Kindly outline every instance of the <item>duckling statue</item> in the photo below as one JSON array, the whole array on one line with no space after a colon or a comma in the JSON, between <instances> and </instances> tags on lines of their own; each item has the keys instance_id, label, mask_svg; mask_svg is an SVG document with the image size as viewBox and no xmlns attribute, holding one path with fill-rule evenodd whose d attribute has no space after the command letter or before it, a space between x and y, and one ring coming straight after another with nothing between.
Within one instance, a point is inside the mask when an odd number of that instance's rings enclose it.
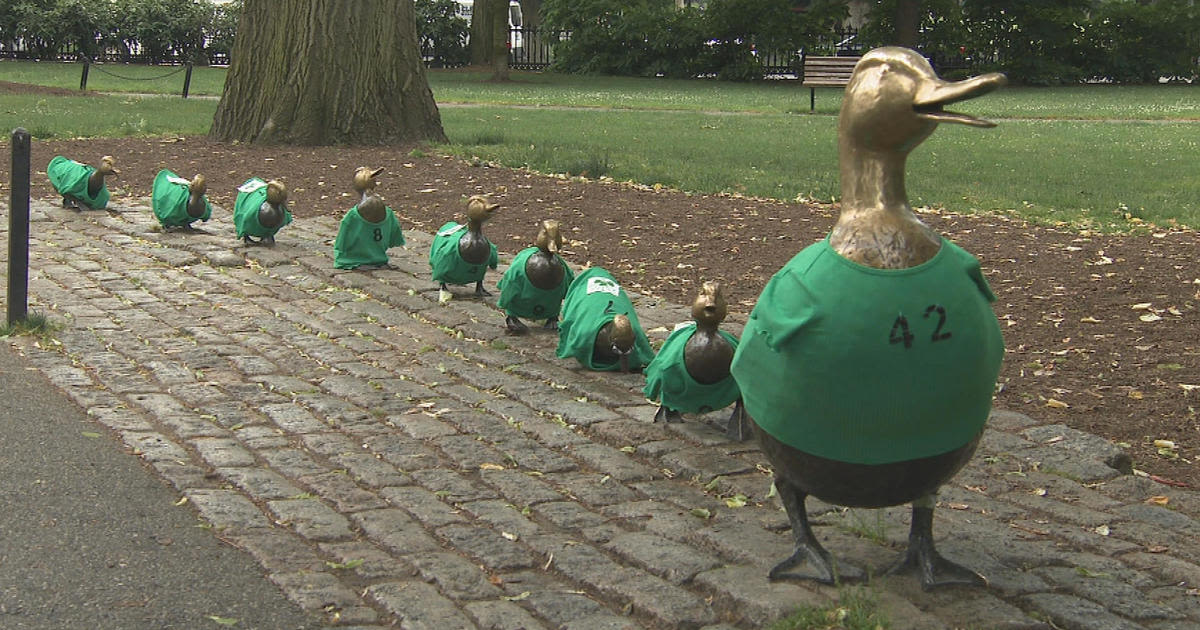
<instances>
[{"instance_id":1,"label":"duckling statue","mask_svg":"<svg viewBox=\"0 0 1200 630\"><path fill-rule=\"evenodd\" d=\"M406 244L400 225L393 211L377 195L369 195L343 216L334 245L335 259L335 269L380 269L390 267L387 249Z\"/></svg>"},{"instance_id":2,"label":"duckling statue","mask_svg":"<svg viewBox=\"0 0 1200 630\"><path fill-rule=\"evenodd\" d=\"M559 340L555 354L560 358L575 358L586 367L593 370L630 372L639 370L653 360L654 352L639 322L631 300L609 272L601 267L592 267L576 276L567 291L562 307L562 320L559 325Z\"/></svg>"},{"instance_id":3,"label":"duckling statue","mask_svg":"<svg viewBox=\"0 0 1200 630\"><path fill-rule=\"evenodd\" d=\"M692 306L693 322L676 326L645 370L646 382L643 392L648 399L661 401L653 421L680 422L682 418L679 412L702 413L735 405L725 431L730 439L744 441L750 437L749 425L744 413L738 386L730 371L730 366L738 344L737 337L718 328L727 315L728 306L720 283L710 281L703 284Z\"/></svg>"},{"instance_id":4,"label":"duckling statue","mask_svg":"<svg viewBox=\"0 0 1200 630\"><path fill-rule=\"evenodd\" d=\"M196 221L209 221L212 209L206 197L206 179L202 174L198 174L190 181L167 169L163 169L158 172L153 183L152 192L152 211L162 227L168 230L178 229L192 230L192 224Z\"/></svg>"},{"instance_id":5,"label":"duckling statue","mask_svg":"<svg viewBox=\"0 0 1200 630\"><path fill-rule=\"evenodd\" d=\"M535 246L527 248L518 253L498 284L501 294L497 305L506 311L506 327L511 334L524 334L529 331L519 317L545 319L545 329L555 330L558 326L558 317L564 297L574 277L574 273L558 253L563 243L559 222L555 220L544 220L535 241Z\"/></svg>"},{"instance_id":6,"label":"duckling statue","mask_svg":"<svg viewBox=\"0 0 1200 630\"><path fill-rule=\"evenodd\" d=\"M761 448L775 470L775 483L791 524L796 552L771 570L770 577L799 577L829 583L862 577L862 569L834 561L810 530L804 503L808 494L842 506L875 508L912 502L912 516L908 550L890 573L917 573L925 590L949 584L986 585L986 578L939 555L932 539L932 521L937 489L967 463L978 445L989 411L1003 352L1002 333L989 303L995 299L975 258L919 221L907 202L904 178L907 154L944 122L991 128L994 123L943 109L946 105L983 95L1005 84L1005 75L993 73L957 82L941 81L923 56L906 48L886 47L870 51L858 62L846 90L838 124L842 196L840 217L827 238L802 250L768 281L745 327L732 367ZM787 572L807 562L813 572L801 575Z\"/></svg>"},{"instance_id":7,"label":"duckling statue","mask_svg":"<svg viewBox=\"0 0 1200 630\"><path fill-rule=\"evenodd\" d=\"M348 211L341 221L334 245L334 255L335 269L377 269L390 267L387 251L390 247L404 246L405 240L400 225L392 209L386 206L380 197L372 193L377 186L376 177L384 170L361 167L356 170L352 186L361 196L359 203Z\"/></svg>"},{"instance_id":8,"label":"duckling statue","mask_svg":"<svg viewBox=\"0 0 1200 630\"><path fill-rule=\"evenodd\" d=\"M482 224L489 219L499 206L483 195L473 195L467 201L467 223L447 222L439 228L431 245L429 260L433 274L433 280L439 283L441 301L447 301L450 296L447 284L465 285L474 282L476 286L475 295L479 297L492 295L482 287L487 268L496 269L499 261L497 248L482 233Z\"/></svg>"},{"instance_id":9,"label":"duckling statue","mask_svg":"<svg viewBox=\"0 0 1200 630\"><path fill-rule=\"evenodd\" d=\"M113 156L102 156L99 167L94 167L80 163L62 156L56 156L47 165L47 175L53 187L62 197L62 207L81 211L83 206L97 210L106 208L111 195L105 183L106 177L119 176L119 172L115 167L115 162Z\"/></svg>"},{"instance_id":10,"label":"duckling statue","mask_svg":"<svg viewBox=\"0 0 1200 630\"><path fill-rule=\"evenodd\" d=\"M238 188L233 218L238 238L242 239L246 245L259 244L267 246L274 246L276 233L283 227L292 221L292 215L286 205L288 194L286 186L277 180L266 181L256 177L248 180Z\"/></svg>"}]
</instances>

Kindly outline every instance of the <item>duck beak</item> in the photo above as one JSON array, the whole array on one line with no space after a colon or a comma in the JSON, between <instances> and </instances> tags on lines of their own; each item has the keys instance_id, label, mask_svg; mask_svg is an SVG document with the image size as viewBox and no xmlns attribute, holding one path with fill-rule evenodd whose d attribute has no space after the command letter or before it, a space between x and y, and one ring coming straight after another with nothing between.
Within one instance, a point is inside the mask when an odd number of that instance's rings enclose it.
<instances>
[{"instance_id":1,"label":"duck beak","mask_svg":"<svg viewBox=\"0 0 1200 630\"><path fill-rule=\"evenodd\" d=\"M996 123L964 114L943 110L944 106L984 95L1007 84L1007 77L1000 73L990 73L957 82L949 82L934 78L922 87L915 98L913 107L918 116L936 123L955 123L984 128L996 127Z\"/></svg>"}]
</instances>

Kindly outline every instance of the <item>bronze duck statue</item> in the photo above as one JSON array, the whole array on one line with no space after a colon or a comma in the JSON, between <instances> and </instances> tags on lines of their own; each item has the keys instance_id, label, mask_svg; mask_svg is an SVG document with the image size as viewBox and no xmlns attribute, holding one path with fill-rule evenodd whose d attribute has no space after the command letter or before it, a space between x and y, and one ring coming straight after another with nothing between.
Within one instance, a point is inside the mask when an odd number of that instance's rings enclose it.
<instances>
[{"instance_id":1,"label":"bronze duck statue","mask_svg":"<svg viewBox=\"0 0 1200 630\"><path fill-rule=\"evenodd\" d=\"M483 279L488 268L497 269L499 260L497 248L483 234L482 226L500 206L483 195L473 195L467 201L467 223L448 222L440 227L432 241L429 258L434 281L439 283L440 301L446 301L450 295L447 284L465 285L475 282L475 296L480 297L492 295L483 286Z\"/></svg>"},{"instance_id":2,"label":"bronze duck statue","mask_svg":"<svg viewBox=\"0 0 1200 630\"><path fill-rule=\"evenodd\" d=\"M197 174L191 181L179 176L168 169L162 169L156 175L152 188L152 212L165 230L175 230L194 231L192 224L197 221L208 221L211 216L211 205L206 197L207 186L205 175Z\"/></svg>"},{"instance_id":3,"label":"bronze duck statue","mask_svg":"<svg viewBox=\"0 0 1200 630\"><path fill-rule=\"evenodd\" d=\"M908 551L888 572L917 573L925 590L949 584L985 585L984 577L941 556L933 544L932 521L937 489L967 463L977 447L990 409L1004 345L991 303L994 299L976 259L919 221L906 199L904 176L907 155L943 121L988 128L995 124L942 108L987 93L1006 83L1004 75L992 73L957 82L939 80L926 59L910 49L887 47L870 51L858 62L846 90L839 121L842 211L828 238L802 250L767 283L746 326L732 366L763 452L774 468L776 487L790 520L796 552L771 570L770 577L797 577L831 583L864 575L860 568L836 562L811 533L804 502L808 494L837 505L874 508L913 503ZM788 573L806 562L812 573Z\"/></svg>"},{"instance_id":4,"label":"bronze duck statue","mask_svg":"<svg viewBox=\"0 0 1200 630\"><path fill-rule=\"evenodd\" d=\"M726 427L727 437L741 442L750 437L749 425L744 413L737 382L731 376L730 368L738 343L737 337L718 328L727 315L728 307L721 283L709 281L702 284L691 310L693 322L676 326L645 371L646 383L643 392L648 399L661 401L653 421L682 422L681 412L703 413L735 405Z\"/></svg>"},{"instance_id":5,"label":"bronze duck statue","mask_svg":"<svg viewBox=\"0 0 1200 630\"><path fill-rule=\"evenodd\" d=\"M288 191L286 185L277 180L264 181L258 178L252 178L239 187L233 217L238 238L242 239L247 245L256 244L271 246L275 245L275 234L292 220L292 215L287 207Z\"/></svg>"},{"instance_id":6,"label":"bronze duck statue","mask_svg":"<svg viewBox=\"0 0 1200 630\"><path fill-rule=\"evenodd\" d=\"M62 196L62 207L80 211L84 206L94 209L104 209L111 196L105 184L106 178L119 176L119 172L115 167L115 158L106 155L102 157L98 166L92 167L61 156L54 157L47 167L47 175L56 191Z\"/></svg>"},{"instance_id":7,"label":"bronze duck statue","mask_svg":"<svg viewBox=\"0 0 1200 630\"><path fill-rule=\"evenodd\" d=\"M497 305L506 312L506 330L513 334L524 334L529 331L519 317L545 319L544 329L557 330L559 313L567 290L574 278L574 274L559 254L563 243L560 223L556 220L544 220L541 225L533 247L526 248L517 254L498 284L501 294Z\"/></svg>"},{"instance_id":8,"label":"bronze duck statue","mask_svg":"<svg viewBox=\"0 0 1200 630\"><path fill-rule=\"evenodd\" d=\"M626 373L640 370L654 358L654 352L638 319L631 299L611 274L605 268L593 267L579 273L568 288L563 303L556 356L560 358L573 358L589 369L600 371L620 371Z\"/></svg>"},{"instance_id":9,"label":"bronze duck statue","mask_svg":"<svg viewBox=\"0 0 1200 630\"><path fill-rule=\"evenodd\" d=\"M377 177L385 170L382 167L375 169L363 166L356 169L353 179L353 187L360 197L360 201L364 200L373 193L378 184Z\"/></svg>"}]
</instances>

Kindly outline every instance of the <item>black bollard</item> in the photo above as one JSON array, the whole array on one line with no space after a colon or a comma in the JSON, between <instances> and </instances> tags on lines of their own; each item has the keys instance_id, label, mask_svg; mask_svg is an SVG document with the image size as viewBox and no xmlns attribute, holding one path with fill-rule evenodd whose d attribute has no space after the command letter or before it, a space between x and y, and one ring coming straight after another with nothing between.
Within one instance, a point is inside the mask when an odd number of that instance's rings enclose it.
<instances>
[{"instance_id":1,"label":"black bollard","mask_svg":"<svg viewBox=\"0 0 1200 630\"><path fill-rule=\"evenodd\" d=\"M31 136L24 128L16 128L12 134L11 192L9 231L9 256L7 302L8 306L7 323L12 325L27 318L30 214Z\"/></svg>"},{"instance_id":2,"label":"black bollard","mask_svg":"<svg viewBox=\"0 0 1200 630\"><path fill-rule=\"evenodd\" d=\"M189 62L186 66L186 69L182 94L182 98L186 99L188 96L193 69L193 64Z\"/></svg>"},{"instance_id":3,"label":"black bollard","mask_svg":"<svg viewBox=\"0 0 1200 630\"><path fill-rule=\"evenodd\" d=\"M88 79L90 64L90 62L86 57L83 62L80 86L80 91L86 91L86 87Z\"/></svg>"}]
</instances>

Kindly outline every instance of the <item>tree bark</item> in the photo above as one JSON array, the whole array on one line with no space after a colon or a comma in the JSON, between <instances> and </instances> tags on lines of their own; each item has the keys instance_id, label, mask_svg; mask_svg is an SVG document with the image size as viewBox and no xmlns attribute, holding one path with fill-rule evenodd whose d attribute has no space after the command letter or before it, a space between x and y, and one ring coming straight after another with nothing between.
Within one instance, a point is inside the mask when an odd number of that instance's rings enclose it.
<instances>
[{"instance_id":1,"label":"tree bark","mask_svg":"<svg viewBox=\"0 0 1200 630\"><path fill-rule=\"evenodd\" d=\"M895 45L911 48L915 48L917 44L921 10L921 0L899 0L896 5L896 10L894 22L895 30L894 40Z\"/></svg>"},{"instance_id":2,"label":"tree bark","mask_svg":"<svg viewBox=\"0 0 1200 630\"><path fill-rule=\"evenodd\" d=\"M493 3L489 0L474 0L470 28L470 40L469 45L471 56L471 64L477 66L489 66L493 63L494 53L494 34ZM507 11L507 3L504 10Z\"/></svg>"},{"instance_id":3,"label":"tree bark","mask_svg":"<svg viewBox=\"0 0 1200 630\"><path fill-rule=\"evenodd\" d=\"M509 45L510 41L509 24L509 0L479 0L480 4L485 1L491 6L492 26L492 65L494 72L492 81L509 81Z\"/></svg>"},{"instance_id":4,"label":"tree bark","mask_svg":"<svg viewBox=\"0 0 1200 630\"><path fill-rule=\"evenodd\" d=\"M349 144L396 144L417 141L446 141L439 114L427 81L416 34L413 2L404 0L246 0L231 57L231 66L209 136L222 141L310 145Z\"/></svg>"}]
</instances>

